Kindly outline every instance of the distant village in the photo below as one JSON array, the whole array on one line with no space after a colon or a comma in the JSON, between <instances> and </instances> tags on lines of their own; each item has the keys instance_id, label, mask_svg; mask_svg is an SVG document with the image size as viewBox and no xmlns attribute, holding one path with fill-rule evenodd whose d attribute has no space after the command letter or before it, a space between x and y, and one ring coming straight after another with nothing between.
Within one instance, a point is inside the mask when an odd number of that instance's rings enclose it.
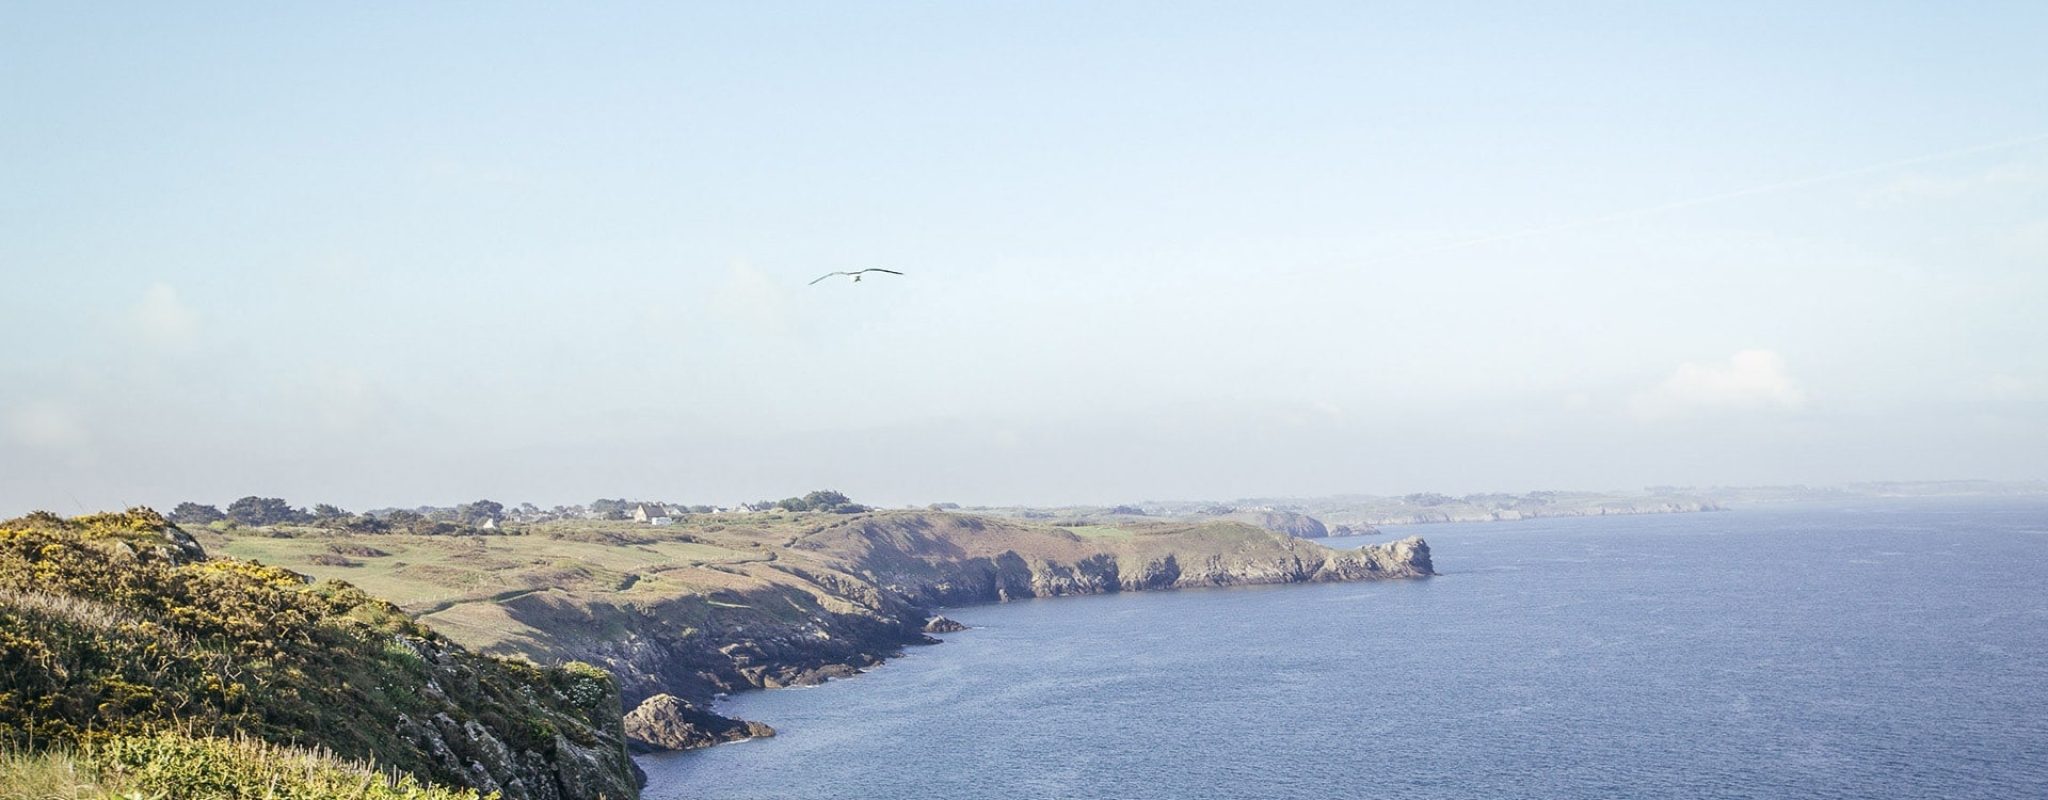
<instances>
[{"instance_id":1,"label":"distant village","mask_svg":"<svg viewBox=\"0 0 2048 800\"><path fill-rule=\"evenodd\" d=\"M645 500L599 499L585 505L558 505L546 509L529 502L511 506L487 499L448 507L382 508L356 513L325 503L306 508L296 507L281 498L245 497L222 507L189 501L178 504L167 517L176 524L206 526L243 526L304 525L370 532L401 531L424 533L492 532L508 524L531 524L562 520L628 520L652 526L668 526L689 515L788 512L857 513L871 509L834 490L818 490L796 497L730 505L687 504Z\"/></svg>"}]
</instances>

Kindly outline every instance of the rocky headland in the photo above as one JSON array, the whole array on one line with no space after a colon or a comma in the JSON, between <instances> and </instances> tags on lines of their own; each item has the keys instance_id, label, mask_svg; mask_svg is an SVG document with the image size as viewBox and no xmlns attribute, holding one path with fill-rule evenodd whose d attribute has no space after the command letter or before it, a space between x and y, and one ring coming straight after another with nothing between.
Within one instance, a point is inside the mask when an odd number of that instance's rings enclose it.
<instances>
[{"instance_id":1,"label":"rocky headland","mask_svg":"<svg viewBox=\"0 0 2048 800\"><path fill-rule=\"evenodd\" d=\"M583 519L551 522L492 536L398 536L286 527L217 533L219 546L318 576L358 580L396 594L420 622L477 651L549 664L579 661L601 666L616 679L627 738L637 750L686 749L774 734L766 725L723 717L710 709L719 696L737 691L811 684L852 675L961 626L937 614L940 608L1037 597L1238 585L1413 578L1433 574L1428 546L1417 537L1342 551L1255 524L1305 525L1283 514L1267 519L1130 520L1075 526L940 511L691 515L668 527ZM344 550L363 553L344 565L324 557Z\"/></svg>"}]
</instances>

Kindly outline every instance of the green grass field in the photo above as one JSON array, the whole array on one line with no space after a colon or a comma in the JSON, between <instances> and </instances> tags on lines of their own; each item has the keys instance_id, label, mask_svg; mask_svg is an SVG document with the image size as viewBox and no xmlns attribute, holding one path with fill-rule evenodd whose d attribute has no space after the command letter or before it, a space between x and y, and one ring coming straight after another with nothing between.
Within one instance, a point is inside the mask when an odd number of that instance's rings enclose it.
<instances>
[{"instance_id":1,"label":"green grass field","mask_svg":"<svg viewBox=\"0 0 2048 800\"><path fill-rule=\"evenodd\" d=\"M706 594L756 586L781 576L771 570L748 573L780 558L804 558L783 549L792 539L845 518L827 514L778 513L692 516L675 525L658 527L626 521L571 520L510 527L499 535L441 536L357 533L300 526L253 529L201 529L195 533L209 552L278 566L321 579L341 579L395 603L419 619L474 649L546 659L555 640L535 628L532 603L519 615L506 606L535 594L604 598L615 603L649 605L693 597L715 607Z\"/></svg>"},{"instance_id":2,"label":"green grass field","mask_svg":"<svg viewBox=\"0 0 2048 800\"><path fill-rule=\"evenodd\" d=\"M565 589L616 590L630 585L637 588L642 576L679 567L764 560L768 557L758 550L682 540L692 536L681 527L632 529L617 523L539 526L520 535L472 536L427 536L343 533L309 528L288 528L207 534L200 537L212 552L286 568L320 578L345 580L414 611L466 600L482 601L501 593L520 590ZM600 538L552 538L561 532L615 536L611 544Z\"/></svg>"}]
</instances>

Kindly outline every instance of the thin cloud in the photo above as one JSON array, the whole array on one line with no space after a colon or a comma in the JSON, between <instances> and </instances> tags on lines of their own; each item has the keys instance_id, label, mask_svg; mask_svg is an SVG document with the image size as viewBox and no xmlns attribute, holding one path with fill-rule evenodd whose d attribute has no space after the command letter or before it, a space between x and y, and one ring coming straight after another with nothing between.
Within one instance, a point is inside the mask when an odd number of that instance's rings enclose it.
<instances>
[{"instance_id":1,"label":"thin cloud","mask_svg":"<svg viewBox=\"0 0 2048 800\"><path fill-rule=\"evenodd\" d=\"M1725 412L1797 410L1805 405L1805 394L1789 374L1784 359L1775 351L1754 349L1736 353L1723 363L1682 363L1664 382L1630 397L1629 412L1638 419L1653 420L1690 417Z\"/></svg>"},{"instance_id":2,"label":"thin cloud","mask_svg":"<svg viewBox=\"0 0 2048 800\"><path fill-rule=\"evenodd\" d=\"M2048 376L2036 375L2025 375L2007 372L1991 374L1981 383L1982 395L1987 399L2003 402L2022 402L2048 400Z\"/></svg>"},{"instance_id":3,"label":"thin cloud","mask_svg":"<svg viewBox=\"0 0 2048 800\"><path fill-rule=\"evenodd\" d=\"M303 394L315 419L329 430L353 430L366 426L374 420L382 406L382 398L375 383L361 371L334 367L323 367L311 371L304 376L298 388Z\"/></svg>"},{"instance_id":4,"label":"thin cloud","mask_svg":"<svg viewBox=\"0 0 2048 800\"><path fill-rule=\"evenodd\" d=\"M185 352L191 350L197 340L200 319L198 314L181 300L177 292L167 284L157 283L146 289L140 301L129 309L127 319L130 328L147 347L172 352Z\"/></svg>"},{"instance_id":5,"label":"thin cloud","mask_svg":"<svg viewBox=\"0 0 2048 800\"><path fill-rule=\"evenodd\" d=\"M89 436L80 414L69 406L45 401L26 403L8 410L4 416L4 430L9 441L17 445L46 450L75 452L83 449L88 442Z\"/></svg>"},{"instance_id":6,"label":"thin cloud","mask_svg":"<svg viewBox=\"0 0 2048 800\"><path fill-rule=\"evenodd\" d=\"M2048 185L2048 168L2032 164L2012 163L1965 175L1916 174L1904 176L1866 193L1862 202L1868 206L1911 204L1921 202L1952 200L1980 192L1999 190L2026 189Z\"/></svg>"},{"instance_id":7,"label":"thin cloud","mask_svg":"<svg viewBox=\"0 0 2048 800\"><path fill-rule=\"evenodd\" d=\"M2034 135L1871 164L1837 171L1710 194L1553 225L1462 239L1399 253L1379 260L1383 261L1457 250L1590 228L1739 199L1772 194L1876 174L1896 169L1996 151L2048 142L2048 135ZM2012 175L1997 173L2000 180L2028 177L2023 172Z\"/></svg>"},{"instance_id":8,"label":"thin cloud","mask_svg":"<svg viewBox=\"0 0 2048 800\"><path fill-rule=\"evenodd\" d=\"M714 291L712 297L714 314L750 333L758 335L787 335L795 329L795 314L788 288L765 271L747 261L733 264L725 279Z\"/></svg>"}]
</instances>

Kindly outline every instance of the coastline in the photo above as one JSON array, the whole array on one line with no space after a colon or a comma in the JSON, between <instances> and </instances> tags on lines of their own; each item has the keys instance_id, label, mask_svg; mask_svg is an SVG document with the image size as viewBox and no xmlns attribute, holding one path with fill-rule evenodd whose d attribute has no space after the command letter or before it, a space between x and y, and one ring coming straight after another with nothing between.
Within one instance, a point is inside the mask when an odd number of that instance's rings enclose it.
<instances>
[{"instance_id":1,"label":"coastline","mask_svg":"<svg viewBox=\"0 0 2048 800\"><path fill-rule=\"evenodd\" d=\"M1139 571L1111 571L1121 576L1111 581L1073 581L1071 566L1044 562L1025 585L1006 585L1000 571L989 571L990 565L951 563L910 581L885 582L885 593L906 599L937 599L929 604L913 602L900 608L909 615L895 630L918 630L912 638L876 638L856 657L820 668L804 660L765 666L795 672L795 679L770 679L715 692L688 706L689 710L763 730L767 724L734 720L715 710L720 701L749 690L778 690L782 687L806 687L865 673L903 655L908 647L940 646L944 640L930 636L933 623L945 619L940 612L1033 599L1141 591L1172 591L1296 583L1337 583L1383 579L1414 579L1435 575L1428 544L1417 535L1394 542L1363 544L1354 550L1336 550L1301 540L1279 540L1291 548L1310 546L1326 554L1322 564L1299 560L1291 565L1236 565L1229 570L1206 564L1206 569L1177 569L1162 574L1156 562ZM692 747L666 747L666 751L683 751L763 738L734 732L728 737L699 737L689 742ZM646 701L672 705L669 694L657 694ZM642 711L637 707L629 716L629 732L634 732L633 715ZM1179 560L1169 554L1167 566Z\"/></svg>"}]
</instances>

